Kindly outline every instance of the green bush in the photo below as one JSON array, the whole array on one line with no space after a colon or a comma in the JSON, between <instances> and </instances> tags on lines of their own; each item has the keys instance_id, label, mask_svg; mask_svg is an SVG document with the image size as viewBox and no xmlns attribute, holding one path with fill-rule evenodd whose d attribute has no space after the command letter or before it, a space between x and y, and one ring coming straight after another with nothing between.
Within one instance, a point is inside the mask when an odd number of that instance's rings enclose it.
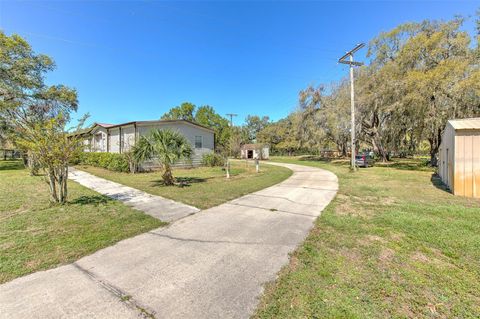
<instances>
[{"instance_id":1,"label":"green bush","mask_svg":"<svg viewBox=\"0 0 480 319\"><path fill-rule=\"evenodd\" d=\"M217 166L223 166L225 162L224 158L219 154L214 153L210 153L208 154L204 154L202 157L202 163L203 165L212 167Z\"/></svg>"},{"instance_id":2,"label":"green bush","mask_svg":"<svg viewBox=\"0 0 480 319\"><path fill-rule=\"evenodd\" d=\"M127 159L124 154L113 153L93 152L85 152L78 156L75 160L75 164L80 164L87 165L104 168L112 171L123 172L129 172L129 164Z\"/></svg>"}]
</instances>

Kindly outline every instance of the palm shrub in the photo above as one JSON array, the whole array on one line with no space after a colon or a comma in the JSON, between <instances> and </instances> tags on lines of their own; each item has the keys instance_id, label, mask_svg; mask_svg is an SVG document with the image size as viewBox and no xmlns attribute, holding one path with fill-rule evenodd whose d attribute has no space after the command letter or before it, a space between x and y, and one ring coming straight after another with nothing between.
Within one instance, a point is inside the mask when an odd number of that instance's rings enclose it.
<instances>
[{"instance_id":1,"label":"palm shrub","mask_svg":"<svg viewBox=\"0 0 480 319\"><path fill-rule=\"evenodd\" d=\"M168 129L155 129L150 131L147 135L141 136L137 144L133 148L133 155L139 164L140 163L149 160L154 160L158 162L164 170L162 177L165 185L174 185L174 180L171 169L172 165L179 160L190 160L192 153L191 143L179 132Z\"/></svg>"}]
</instances>

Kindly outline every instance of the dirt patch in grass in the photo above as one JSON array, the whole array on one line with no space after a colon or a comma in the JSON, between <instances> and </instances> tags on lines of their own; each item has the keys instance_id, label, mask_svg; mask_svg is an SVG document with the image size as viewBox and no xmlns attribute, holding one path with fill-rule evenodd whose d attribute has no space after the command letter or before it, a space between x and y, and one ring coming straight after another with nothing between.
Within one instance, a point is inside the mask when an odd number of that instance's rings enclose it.
<instances>
[{"instance_id":1,"label":"dirt patch in grass","mask_svg":"<svg viewBox=\"0 0 480 319\"><path fill-rule=\"evenodd\" d=\"M339 254L345 258L350 262L358 262L362 260L362 254L357 249L341 248L338 252Z\"/></svg>"},{"instance_id":2,"label":"dirt patch in grass","mask_svg":"<svg viewBox=\"0 0 480 319\"><path fill-rule=\"evenodd\" d=\"M411 257L412 260L417 262L426 263L432 261L426 255L419 251L416 251Z\"/></svg>"},{"instance_id":3,"label":"dirt patch in grass","mask_svg":"<svg viewBox=\"0 0 480 319\"><path fill-rule=\"evenodd\" d=\"M381 244L386 244L387 242L387 240L379 236L369 234L357 239L358 244L362 246L369 246Z\"/></svg>"},{"instance_id":4,"label":"dirt patch in grass","mask_svg":"<svg viewBox=\"0 0 480 319\"><path fill-rule=\"evenodd\" d=\"M394 250L389 248L383 247L380 252L379 257L380 264L387 265L391 262L395 255L395 251Z\"/></svg>"}]
</instances>

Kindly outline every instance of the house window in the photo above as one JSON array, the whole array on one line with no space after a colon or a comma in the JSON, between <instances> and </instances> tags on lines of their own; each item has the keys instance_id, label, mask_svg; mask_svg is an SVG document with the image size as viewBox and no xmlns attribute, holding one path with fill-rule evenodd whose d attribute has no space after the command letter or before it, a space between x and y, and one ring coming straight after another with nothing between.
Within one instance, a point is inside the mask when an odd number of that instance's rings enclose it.
<instances>
[{"instance_id":1,"label":"house window","mask_svg":"<svg viewBox=\"0 0 480 319\"><path fill-rule=\"evenodd\" d=\"M195 148L202 148L203 146L203 137L201 136L195 136Z\"/></svg>"}]
</instances>

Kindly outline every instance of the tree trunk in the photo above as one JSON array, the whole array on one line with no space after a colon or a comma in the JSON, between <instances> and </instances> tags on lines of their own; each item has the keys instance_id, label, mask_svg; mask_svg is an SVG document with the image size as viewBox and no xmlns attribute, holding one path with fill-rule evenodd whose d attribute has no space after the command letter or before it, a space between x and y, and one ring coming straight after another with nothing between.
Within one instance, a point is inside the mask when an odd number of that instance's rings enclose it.
<instances>
[{"instance_id":1,"label":"tree trunk","mask_svg":"<svg viewBox=\"0 0 480 319\"><path fill-rule=\"evenodd\" d=\"M68 196L67 181L68 183L68 166L64 166L66 167L61 167L59 170L59 174L58 178L59 180L58 185L60 193L59 199L59 203L63 204L66 203Z\"/></svg>"},{"instance_id":2,"label":"tree trunk","mask_svg":"<svg viewBox=\"0 0 480 319\"><path fill-rule=\"evenodd\" d=\"M436 152L432 153L431 151L430 154L430 163L432 167L437 167L438 165L436 154Z\"/></svg>"},{"instance_id":3,"label":"tree trunk","mask_svg":"<svg viewBox=\"0 0 480 319\"><path fill-rule=\"evenodd\" d=\"M375 154L376 152L384 163L388 160L387 157L387 153L382 144L378 139L378 137L372 137L371 141Z\"/></svg>"},{"instance_id":4,"label":"tree trunk","mask_svg":"<svg viewBox=\"0 0 480 319\"><path fill-rule=\"evenodd\" d=\"M165 185L169 186L174 185L174 179L172 174L170 165L164 165L165 171L162 176L163 180Z\"/></svg>"},{"instance_id":5,"label":"tree trunk","mask_svg":"<svg viewBox=\"0 0 480 319\"><path fill-rule=\"evenodd\" d=\"M433 168L438 166L437 155L440 147L441 141L441 139L442 129L438 128L433 138L428 139L430 146L430 164Z\"/></svg>"},{"instance_id":6,"label":"tree trunk","mask_svg":"<svg viewBox=\"0 0 480 319\"><path fill-rule=\"evenodd\" d=\"M47 173L48 180L49 184L50 194L50 201L54 203L58 203L57 185L55 177L55 173L53 169L49 169Z\"/></svg>"},{"instance_id":7,"label":"tree trunk","mask_svg":"<svg viewBox=\"0 0 480 319\"><path fill-rule=\"evenodd\" d=\"M28 166L30 173L31 176L35 176L38 175L39 166L37 161L33 153L32 152L28 152L27 159Z\"/></svg>"}]
</instances>

